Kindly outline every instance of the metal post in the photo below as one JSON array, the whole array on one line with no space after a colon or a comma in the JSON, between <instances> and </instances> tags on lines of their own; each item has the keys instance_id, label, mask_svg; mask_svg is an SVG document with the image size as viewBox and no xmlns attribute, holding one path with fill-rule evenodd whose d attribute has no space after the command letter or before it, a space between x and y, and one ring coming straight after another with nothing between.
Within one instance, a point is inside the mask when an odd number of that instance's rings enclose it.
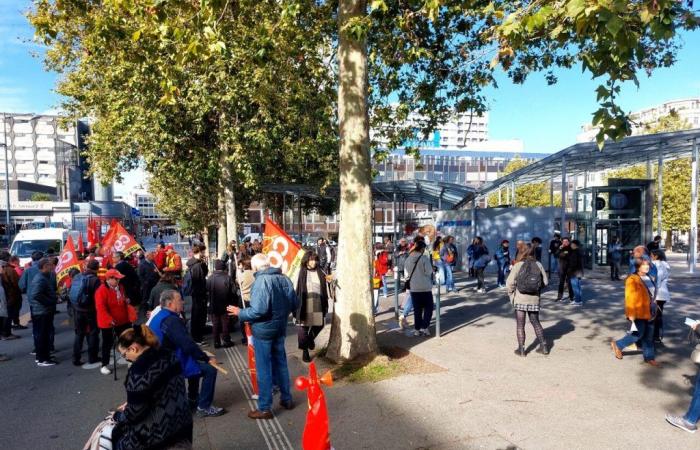
<instances>
[{"instance_id":1,"label":"metal post","mask_svg":"<svg viewBox=\"0 0 700 450\"><path fill-rule=\"evenodd\" d=\"M392 198L392 240L396 246L397 237L397 233L396 224L397 223L396 216L397 211L396 206L396 194L394 191Z\"/></svg>"},{"instance_id":2,"label":"metal post","mask_svg":"<svg viewBox=\"0 0 700 450\"><path fill-rule=\"evenodd\" d=\"M282 218L282 226L284 231L287 232L286 225L286 211L287 207L286 206L286 193L283 193L282 195L283 199Z\"/></svg>"},{"instance_id":3,"label":"metal post","mask_svg":"<svg viewBox=\"0 0 700 450\"><path fill-rule=\"evenodd\" d=\"M399 291L400 277L398 267L394 265L393 269L394 279L394 297L395 315L395 319L399 320Z\"/></svg>"},{"instance_id":4,"label":"metal post","mask_svg":"<svg viewBox=\"0 0 700 450\"><path fill-rule=\"evenodd\" d=\"M657 235L662 235L662 214L663 192L663 153L660 146L658 162L658 166L657 199Z\"/></svg>"},{"instance_id":5,"label":"metal post","mask_svg":"<svg viewBox=\"0 0 700 450\"><path fill-rule=\"evenodd\" d=\"M299 193L298 200L298 205L299 227L299 237L301 244L302 246L304 242L303 239L303 226L302 205L302 200L301 193Z\"/></svg>"},{"instance_id":6,"label":"metal post","mask_svg":"<svg viewBox=\"0 0 700 450\"><path fill-rule=\"evenodd\" d=\"M561 192L562 196L561 203L561 223L562 233L568 234L568 226L566 223L566 199L568 188L568 184L566 174L566 158L564 155L562 158L562 181Z\"/></svg>"},{"instance_id":7,"label":"metal post","mask_svg":"<svg viewBox=\"0 0 700 450\"><path fill-rule=\"evenodd\" d=\"M440 271L437 271L435 275L436 282L437 286L436 305L435 309L436 315L436 335L439 339L441 336L441 314L440 310L441 302L441 286Z\"/></svg>"},{"instance_id":8,"label":"metal post","mask_svg":"<svg viewBox=\"0 0 700 450\"><path fill-rule=\"evenodd\" d=\"M697 260L697 228L698 186L698 151L697 138L693 138L693 142L691 171L691 200L690 223L690 249L691 255L689 273L695 273L695 271Z\"/></svg>"},{"instance_id":9,"label":"metal post","mask_svg":"<svg viewBox=\"0 0 700 450\"><path fill-rule=\"evenodd\" d=\"M511 192L512 198L511 205L512 207L516 207L516 190L515 183L513 180L511 183Z\"/></svg>"}]
</instances>

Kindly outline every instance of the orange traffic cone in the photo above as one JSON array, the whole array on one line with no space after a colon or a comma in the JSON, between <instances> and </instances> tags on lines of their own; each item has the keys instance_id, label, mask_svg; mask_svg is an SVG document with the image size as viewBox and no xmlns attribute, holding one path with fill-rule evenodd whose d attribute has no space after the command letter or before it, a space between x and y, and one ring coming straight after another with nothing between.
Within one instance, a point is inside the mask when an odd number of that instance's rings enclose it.
<instances>
[{"instance_id":1,"label":"orange traffic cone","mask_svg":"<svg viewBox=\"0 0 700 450\"><path fill-rule=\"evenodd\" d=\"M315 363L311 362L309 366L309 377L297 377L295 381L295 385L298 390L308 390L308 411L302 441L302 446L304 450L327 450L332 449L330 441L329 426L329 418L324 395L320 385L323 384L329 386L333 384L331 372L329 371L319 379L317 373Z\"/></svg>"},{"instance_id":2,"label":"orange traffic cone","mask_svg":"<svg viewBox=\"0 0 700 450\"><path fill-rule=\"evenodd\" d=\"M247 321L244 326L247 340L248 359L249 371L253 392L253 399L257 399L259 394L256 372L256 367L254 346L254 342L250 325Z\"/></svg>"}]
</instances>

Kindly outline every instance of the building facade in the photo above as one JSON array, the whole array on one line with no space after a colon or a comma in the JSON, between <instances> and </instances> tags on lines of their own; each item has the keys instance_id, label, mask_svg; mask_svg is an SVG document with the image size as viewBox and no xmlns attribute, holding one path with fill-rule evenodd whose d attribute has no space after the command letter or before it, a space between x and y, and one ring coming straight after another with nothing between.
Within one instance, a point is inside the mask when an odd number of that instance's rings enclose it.
<instances>
[{"instance_id":1,"label":"building facade","mask_svg":"<svg viewBox=\"0 0 700 450\"><path fill-rule=\"evenodd\" d=\"M469 113L463 113L457 114L450 120L445 123L440 125L425 139L417 137L415 141L405 143L408 145L413 145L417 143L420 145L427 145L434 148L455 149L459 149L470 148L476 144L489 141L488 132L488 128L489 116L487 111L480 116ZM406 122L406 126L415 128L417 130L421 128L421 117L416 115L410 115ZM380 147L387 144L387 140L382 138L380 130L372 130L370 134L373 140L377 142Z\"/></svg>"}]
</instances>

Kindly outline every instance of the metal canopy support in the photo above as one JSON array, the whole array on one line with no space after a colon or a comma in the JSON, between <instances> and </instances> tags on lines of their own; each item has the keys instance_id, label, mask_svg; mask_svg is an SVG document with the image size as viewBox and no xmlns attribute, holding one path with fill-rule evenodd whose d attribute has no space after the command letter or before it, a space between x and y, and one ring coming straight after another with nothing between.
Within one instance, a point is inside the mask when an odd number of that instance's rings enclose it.
<instances>
[{"instance_id":1,"label":"metal canopy support","mask_svg":"<svg viewBox=\"0 0 700 450\"><path fill-rule=\"evenodd\" d=\"M693 138L693 142L691 171L691 188L690 233L690 264L689 273L695 273L695 271L697 260L697 228L698 186L698 151L697 138Z\"/></svg>"},{"instance_id":2,"label":"metal canopy support","mask_svg":"<svg viewBox=\"0 0 700 450\"><path fill-rule=\"evenodd\" d=\"M396 217L397 210L396 209L396 201L397 199L396 192L393 192L392 197L392 242L396 242L397 238L397 234L396 225L397 222Z\"/></svg>"},{"instance_id":3,"label":"metal canopy support","mask_svg":"<svg viewBox=\"0 0 700 450\"><path fill-rule=\"evenodd\" d=\"M513 180L511 183L511 205L512 207L516 207L516 194L515 183Z\"/></svg>"},{"instance_id":4,"label":"metal canopy support","mask_svg":"<svg viewBox=\"0 0 700 450\"><path fill-rule=\"evenodd\" d=\"M562 180L561 193L562 197L561 202L561 223L562 233L568 234L568 227L566 224L566 202L567 198L568 184L566 174L566 157L562 157Z\"/></svg>"},{"instance_id":5,"label":"metal canopy support","mask_svg":"<svg viewBox=\"0 0 700 450\"><path fill-rule=\"evenodd\" d=\"M664 159L663 152L661 146L659 146L658 168L657 171L658 176L657 189L657 235L662 235L662 212L663 190L663 163Z\"/></svg>"},{"instance_id":6,"label":"metal canopy support","mask_svg":"<svg viewBox=\"0 0 700 450\"><path fill-rule=\"evenodd\" d=\"M550 207L553 207L554 205L554 177L551 177L550 180Z\"/></svg>"}]
</instances>

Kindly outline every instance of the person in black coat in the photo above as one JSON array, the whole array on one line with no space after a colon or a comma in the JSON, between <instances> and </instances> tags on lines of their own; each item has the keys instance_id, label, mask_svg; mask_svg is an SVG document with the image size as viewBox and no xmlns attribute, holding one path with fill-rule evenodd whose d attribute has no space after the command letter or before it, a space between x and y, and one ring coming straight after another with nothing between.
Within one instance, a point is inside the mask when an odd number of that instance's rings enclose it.
<instances>
[{"instance_id":1,"label":"person in black coat","mask_svg":"<svg viewBox=\"0 0 700 450\"><path fill-rule=\"evenodd\" d=\"M213 327L214 348L221 348L223 339L223 347L230 347L234 345L231 339L229 328L229 319L226 308L232 305L241 306L237 296L236 285L229 275L227 269L225 262L217 259L213 262L215 270L206 282L206 287L209 303L209 312Z\"/></svg>"},{"instance_id":2,"label":"person in black coat","mask_svg":"<svg viewBox=\"0 0 700 450\"><path fill-rule=\"evenodd\" d=\"M569 255L571 251L570 240L566 237L562 239L561 244L555 253L555 255L558 260L558 269L559 277L558 294L555 301L560 301L563 299L564 285L568 286L569 297L570 301L574 299L574 293L571 285L568 280L568 275Z\"/></svg>"},{"instance_id":3,"label":"person in black coat","mask_svg":"<svg viewBox=\"0 0 700 450\"><path fill-rule=\"evenodd\" d=\"M137 272L141 286L141 298L145 300L149 299L152 290L158 282L160 278L159 272L154 262L155 256L153 252L148 252L140 258Z\"/></svg>"},{"instance_id":4,"label":"person in black coat","mask_svg":"<svg viewBox=\"0 0 700 450\"><path fill-rule=\"evenodd\" d=\"M191 281L191 293L192 301L190 330L192 338L198 343L203 343L207 314L207 297L206 280L208 273L208 268L203 253L204 249L202 245L194 245L192 249L193 257L188 260L186 264Z\"/></svg>"},{"instance_id":5,"label":"person in black coat","mask_svg":"<svg viewBox=\"0 0 700 450\"><path fill-rule=\"evenodd\" d=\"M127 298L129 299L132 306L138 306L141 302L141 284L137 273L133 266L126 260L123 252L116 252L113 256L113 260L114 268L121 273L125 277L120 280L120 284L124 287Z\"/></svg>"}]
</instances>

